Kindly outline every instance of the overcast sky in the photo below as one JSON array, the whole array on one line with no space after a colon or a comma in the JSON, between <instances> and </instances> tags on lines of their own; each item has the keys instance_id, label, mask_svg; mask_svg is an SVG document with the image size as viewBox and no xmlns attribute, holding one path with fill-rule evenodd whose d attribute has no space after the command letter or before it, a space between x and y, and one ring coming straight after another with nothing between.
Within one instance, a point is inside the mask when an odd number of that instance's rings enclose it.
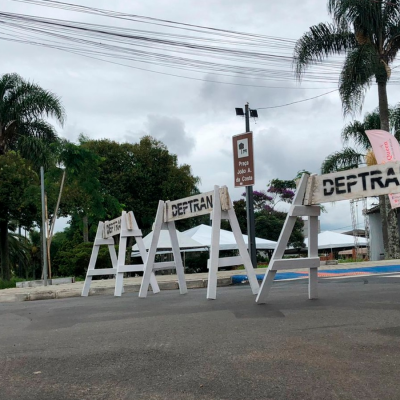
<instances>
[{"instance_id":1,"label":"overcast sky","mask_svg":"<svg viewBox=\"0 0 400 400\"><path fill-rule=\"evenodd\" d=\"M234 107L243 107L247 101L252 109L260 108L258 121L251 120L251 128L254 132L256 176L255 190L264 190L272 178L291 179L302 169L319 174L322 161L326 156L342 147L340 133L345 123L338 92L311 101L280 108L261 110L266 107L280 105L315 96L332 90L336 85L319 83L271 82L260 84L274 86L286 86L286 89L233 86L162 75L98 61L55 50L8 42L0 40L2 58L0 73L16 72L61 96L68 115L64 128L57 127L59 134L75 142L81 132L93 139L107 138L118 141L137 142L144 134L149 134L164 142L172 152L178 155L179 163L191 164L193 173L201 178L201 191L210 191L214 185L228 185L233 199L238 199L244 190L233 188L232 136L245 131L244 119L235 115ZM199 25L294 39L299 38L311 25L329 21L325 0L288 0L284 2L252 0L238 3L226 0L208 0L201 2L193 0L112 0L69 0L77 4ZM120 26L137 29L155 29L144 25L13 2L9 0L1 0L0 9L4 11ZM321 230L346 229L351 227L350 210L347 201L327 206L328 212L321 216ZM215 76L146 65L141 68L218 81ZM372 111L377 105L377 89L373 86L366 97L364 111ZM389 102L394 105L400 101L395 86L389 88ZM230 83L238 82L235 78L231 78Z\"/></svg>"}]
</instances>

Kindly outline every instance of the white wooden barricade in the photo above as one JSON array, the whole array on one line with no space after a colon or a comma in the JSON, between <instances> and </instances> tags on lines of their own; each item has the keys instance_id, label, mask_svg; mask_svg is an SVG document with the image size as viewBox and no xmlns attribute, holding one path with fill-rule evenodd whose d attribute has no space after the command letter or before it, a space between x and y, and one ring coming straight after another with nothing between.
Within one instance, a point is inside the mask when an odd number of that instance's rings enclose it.
<instances>
[{"instance_id":1,"label":"white wooden barricade","mask_svg":"<svg viewBox=\"0 0 400 400\"><path fill-rule=\"evenodd\" d=\"M99 221L98 226L94 243L84 284L82 291L82 296L88 296L92 279L93 276L106 275L112 275L116 273L117 269L117 258L115 249L114 245L115 245L113 236L104 239L104 230L105 226L104 222ZM112 264L112 268L95 269L95 266L99 251L101 245L107 245L109 252Z\"/></svg>"},{"instance_id":2,"label":"white wooden barricade","mask_svg":"<svg viewBox=\"0 0 400 400\"><path fill-rule=\"evenodd\" d=\"M342 171L321 175L313 175L303 174L291 207L286 219L268 268L256 300L257 303L265 303L277 270L288 269L309 268L309 298L314 299L318 297L317 289L318 269L320 262L318 255L318 217L320 213L320 203L322 203L383 195L400 193L400 162L389 162L384 164ZM298 216L308 216L309 240L308 257L299 259L282 259L283 255L296 220Z\"/></svg>"},{"instance_id":3,"label":"white wooden barricade","mask_svg":"<svg viewBox=\"0 0 400 400\"><path fill-rule=\"evenodd\" d=\"M178 240L174 221L178 220L211 213L213 214L212 231L212 242L210 250L210 258L208 261L209 274L208 278L207 299L216 299L217 277L218 268L242 264L244 264L253 294L257 294L259 289L257 280L239 225L227 188L223 187L215 186L214 191L171 202L159 202L153 237L146 264L139 297L146 297L151 272L155 270L174 267L177 271L180 289L182 294L187 292ZM219 258L219 244L221 224L221 219L229 219L239 250L240 256L223 258ZM161 229L168 229L170 235L174 258L174 262L154 264L154 260Z\"/></svg>"},{"instance_id":4,"label":"white wooden barricade","mask_svg":"<svg viewBox=\"0 0 400 400\"><path fill-rule=\"evenodd\" d=\"M265 303L277 271L284 269L290 269L305 268L309 269L309 299L316 299L318 296L318 269L320 265L320 259L318 256L318 217L320 214L320 207L317 205L303 206L309 177L309 174L303 174L298 187L291 207L288 213L276 246L256 299L257 303L261 304ZM309 245L307 258L287 259L282 259L296 220L300 216L308 216L308 221Z\"/></svg>"},{"instance_id":5,"label":"white wooden barricade","mask_svg":"<svg viewBox=\"0 0 400 400\"><path fill-rule=\"evenodd\" d=\"M123 275L127 272L143 272L145 263L147 259L147 254L143 240L142 233L137 224L136 220L132 211L128 213L122 212L121 224L119 248L117 264L116 279L114 295L117 296L121 296L123 292ZM143 264L129 265L125 264L127 241L128 237L134 237L138 246ZM153 272L150 277L150 284L154 293L158 293L160 290Z\"/></svg>"},{"instance_id":6,"label":"white wooden barricade","mask_svg":"<svg viewBox=\"0 0 400 400\"><path fill-rule=\"evenodd\" d=\"M110 275L116 275L116 282L114 295L121 296L123 289L123 272L144 271L144 262L147 256L141 232L137 225L136 220L132 211L128 213L124 211L121 216L111 221L99 222L85 281L82 292L82 296L88 296L92 279L93 276ZM125 260L127 241L128 237L134 237L139 247L143 263L135 266L125 265ZM95 266L99 251L101 245L108 245L108 248L112 263L112 268L99 269L95 269ZM154 293L160 292L156 279L153 273L150 278L150 282ZM114 236L120 234L119 253L117 258L115 247Z\"/></svg>"}]
</instances>

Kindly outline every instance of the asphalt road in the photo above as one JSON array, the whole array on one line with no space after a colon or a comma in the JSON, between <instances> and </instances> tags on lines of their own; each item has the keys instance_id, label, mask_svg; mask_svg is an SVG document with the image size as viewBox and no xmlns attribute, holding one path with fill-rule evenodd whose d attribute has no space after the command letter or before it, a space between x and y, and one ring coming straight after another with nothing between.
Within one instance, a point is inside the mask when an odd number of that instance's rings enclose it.
<instances>
[{"instance_id":1,"label":"asphalt road","mask_svg":"<svg viewBox=\"0 0 400 400\"><path fill-rule=\"evenodd\" d=\"M183 297L176 291L166 291L140 300L134 292L119 298L104 296L18 303L0 304L0 399L58 400L67 399L228 399L400 399L400 278L375 277L324 280L319 284L320 300L308 301L306 280L275 283L270 295L268 305L256 305L249 287L218 288L218 300L207 302L205 289L191 290Z\"/></svg>"}]
</instances>

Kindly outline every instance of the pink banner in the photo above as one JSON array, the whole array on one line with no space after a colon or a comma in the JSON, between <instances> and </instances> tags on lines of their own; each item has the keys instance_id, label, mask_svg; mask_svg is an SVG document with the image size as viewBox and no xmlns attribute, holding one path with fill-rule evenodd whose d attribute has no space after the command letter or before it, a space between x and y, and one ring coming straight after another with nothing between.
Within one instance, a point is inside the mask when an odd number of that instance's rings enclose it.
<instances>
[{"instance_id":1,"label":"pink banner","mask_svg":"<svg viewBox=\"0 0 400 400\"><path fill-rule=\"evenodd\" d=\"M389 162L393 162L400 161L400 146L398 142L395 137L388 132L383 130L367 130L366 133L369 139L372 146L373 151L378 164L383 164ZM390 203L392 208L400 207L400 193L396 194L389 194Z\"/></svg>"}]
</instances>

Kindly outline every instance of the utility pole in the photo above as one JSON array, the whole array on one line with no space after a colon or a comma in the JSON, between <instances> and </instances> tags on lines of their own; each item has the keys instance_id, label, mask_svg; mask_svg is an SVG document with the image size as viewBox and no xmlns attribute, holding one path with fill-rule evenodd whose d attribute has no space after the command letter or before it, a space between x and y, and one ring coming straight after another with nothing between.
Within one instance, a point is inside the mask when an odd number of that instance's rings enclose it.
<instances>
[{"instance_id":1,"label":"utility pole","mask_svg":"<svg viewBox=\"0 0 400 400\"><path fill-rule=\"evenodd\" d=\"M46 226L45 198L44 177L44 166L40 167L41 183L41 190L42 212L42 245L43 253L42 251L43 257L43 274L44 286L47 286L47 249Z\"/></svg>"},{"instance_id":2,"label":"utility pole","mask_svg":"<svg viewBox=\"0 0 400 400\"><path fill-rule=\"evenodd\" d=\"M253 186L246 186L246 200L247 222L248 244L248 249L251 261L253 265L253 269L257 267L256 247L255 238L255 226L254 211L253 190ZM250 122L249 107L249 103L246 103L245 108L245 122L246 132L250 132Z\"/></svg>"}]
</instances>

